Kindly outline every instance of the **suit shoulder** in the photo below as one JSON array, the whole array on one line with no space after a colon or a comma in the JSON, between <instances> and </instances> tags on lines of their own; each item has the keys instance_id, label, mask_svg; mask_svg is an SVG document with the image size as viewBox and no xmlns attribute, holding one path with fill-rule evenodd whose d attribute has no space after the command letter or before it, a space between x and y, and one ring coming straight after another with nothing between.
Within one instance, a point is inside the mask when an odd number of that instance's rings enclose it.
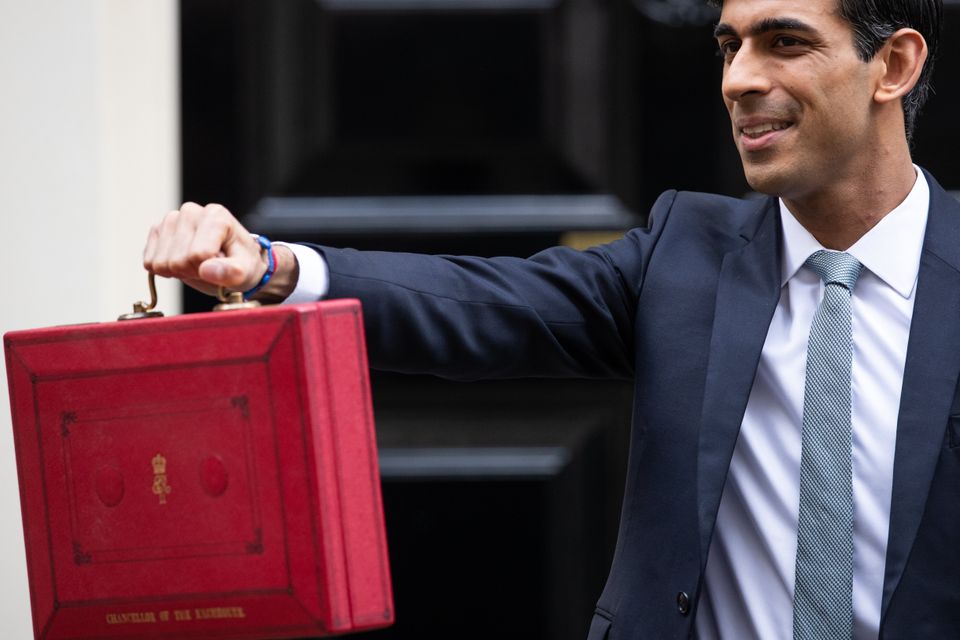
<instances>
[{"instance_id":1,"label":"suit shoulder","mask_svg":"<svg viewBox=\"0 0 960 640\"><path fill-rule=\"evenodd\" d=\"M751 197L739 198L709 193L686 191L674 191L672 208L686 213L722 216L744 221L764 210L774 199L766 196L757 195Z\"/></svg>"},{"instance_id":2,"label":"suit shoulder","mask_svg":"<svg viewBox=\"0 0 960 640\"><path fill-rule=\"evenodd\" d=\"M654 228L666 224L669 218L671 227L681 226L686 227L693 226L717 231L726 230L732 233L759 221L762 216L776 200L770 197L764 196L737 198L715 194L689 191L670 190L662 193L650 210L649 225Z\"/></svg>"}]
</instances>

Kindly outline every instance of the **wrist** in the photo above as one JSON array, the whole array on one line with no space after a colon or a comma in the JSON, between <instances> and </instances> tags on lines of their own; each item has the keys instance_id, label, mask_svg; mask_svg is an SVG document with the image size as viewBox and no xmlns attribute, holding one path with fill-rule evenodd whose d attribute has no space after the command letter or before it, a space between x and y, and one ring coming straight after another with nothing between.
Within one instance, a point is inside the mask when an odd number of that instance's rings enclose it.
<instances>
[{"instance_id":1,"label":"wrist","mask_svg":"<svg viewBox=\"0 0 960 640\"><path fill-rule=\"evenodd\" d=\"M253 300L268 304L273 304L282 302L294 292L299 276L299 265L293 252L286 246L282 244L277 244L272 246L274 265L273 273L263 285L248 297Z\"/></svg>"},{"instance_id":2,"label":"wrist","mask_svg":"<svg viewBox=\"0 0 960 640\"><path fill-rule=\"evenodd\" d=\"M269 239L261 235L252 234L252 238L256 240L260 249L259 254L260 262L264 269L262 273L254 285L243 291L243 298L250 301L258 291L265 287L272 278L276 269L276 256L272 244Z\"/></svg>"}]
</instances>

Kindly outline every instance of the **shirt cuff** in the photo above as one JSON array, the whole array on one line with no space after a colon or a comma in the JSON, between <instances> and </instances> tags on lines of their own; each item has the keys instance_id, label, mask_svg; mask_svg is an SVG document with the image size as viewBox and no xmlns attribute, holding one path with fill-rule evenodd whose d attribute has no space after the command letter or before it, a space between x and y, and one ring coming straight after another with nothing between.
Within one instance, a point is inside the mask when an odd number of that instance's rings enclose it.
<instances>
[{"instance_id":1,"label":"shirt cuff","mask_svg":"<svg viewBox=\"0 0 960 640\"><path fill-rule=\"evenodd\" d=\"M274 244L288 247L294 254L298 262L299 276L295 289L283 302L283 304L314 302L326 297L329 287L329 271L325 260L317 251L306 246L281 242L275 242Z\"/></svg>"}]
</instances>

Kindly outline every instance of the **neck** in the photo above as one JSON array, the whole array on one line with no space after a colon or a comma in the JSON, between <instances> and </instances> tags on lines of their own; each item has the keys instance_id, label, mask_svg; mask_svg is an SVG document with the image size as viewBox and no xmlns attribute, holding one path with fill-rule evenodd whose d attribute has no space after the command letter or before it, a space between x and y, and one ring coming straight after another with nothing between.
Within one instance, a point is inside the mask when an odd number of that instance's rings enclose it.
<instances>
[{"instance_id":1,"label":"neck","mask_svg":"<svg viewBox=\"0 0 960 640\"><path fill-rule=\"evenodd\" d=\"M845 175L841 172L829 188L816 192L789 197L785 195L783 199L795 217L824 247L841 251L846 250L877 224L885 216L906 199L915 183L917 176L905 144L903 149L896 159L881 154L871 166L858 168Z\"/></svg>"}]
</instances>

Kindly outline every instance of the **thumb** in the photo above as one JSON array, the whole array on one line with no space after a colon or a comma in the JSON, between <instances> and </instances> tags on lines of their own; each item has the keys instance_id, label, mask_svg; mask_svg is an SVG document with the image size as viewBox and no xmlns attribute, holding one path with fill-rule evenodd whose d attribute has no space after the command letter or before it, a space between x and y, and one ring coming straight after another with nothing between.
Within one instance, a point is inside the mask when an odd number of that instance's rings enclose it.
<instances>
[{"instance_id":1,"label":"thumb","mask_svg":"<svg viewBox=\"0 0 960 640\"><path fill-rule=\"evenodd\" d=\"M254 285L248 282L250 278L249 265L238 257L215 257L206 260L199 265L198 274L201 279L211 284L221 286L238 291L244 291Z\"/></svg>"}]
</instances>

